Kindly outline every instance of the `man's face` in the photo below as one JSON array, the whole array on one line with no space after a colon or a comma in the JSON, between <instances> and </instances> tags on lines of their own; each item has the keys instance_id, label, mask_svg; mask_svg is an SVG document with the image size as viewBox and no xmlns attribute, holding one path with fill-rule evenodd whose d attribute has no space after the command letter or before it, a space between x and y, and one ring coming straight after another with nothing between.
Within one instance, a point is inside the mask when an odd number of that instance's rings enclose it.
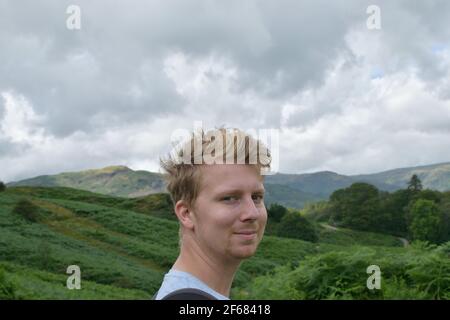
<instances>
[{"instance_id":1,"label":"man's face","mask_svg":"<svg viewBox=\"0 0 450 320\"><path fill-rule=\"evenodd\" d=\"M231 260L248 258L254 254L262 238L267 220L267 212L263 200L264 192L263 179L254 168L248 165L225 164L205 165L201 166L202 180L201 187L193 210L194 236L199 246L208 253L220 259Z\"/></svg>"}]
</instances>

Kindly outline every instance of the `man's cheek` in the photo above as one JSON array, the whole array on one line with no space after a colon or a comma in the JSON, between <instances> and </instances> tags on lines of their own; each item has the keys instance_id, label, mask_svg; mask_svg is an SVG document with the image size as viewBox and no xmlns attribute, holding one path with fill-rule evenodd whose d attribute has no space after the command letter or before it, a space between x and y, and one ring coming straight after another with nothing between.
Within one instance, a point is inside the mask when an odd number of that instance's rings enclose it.
<instances>
[{"instance_id":1,"label":"man's cheek","mask_svg":"<svg viewBox=\"0 0 450 320\"><path fill-rule=\"evenodd\" d=\"M265 209L264 212L262 216L262 218L264 225L266 224L268 217L267 212Z\"/></svg>"}]
</instances>

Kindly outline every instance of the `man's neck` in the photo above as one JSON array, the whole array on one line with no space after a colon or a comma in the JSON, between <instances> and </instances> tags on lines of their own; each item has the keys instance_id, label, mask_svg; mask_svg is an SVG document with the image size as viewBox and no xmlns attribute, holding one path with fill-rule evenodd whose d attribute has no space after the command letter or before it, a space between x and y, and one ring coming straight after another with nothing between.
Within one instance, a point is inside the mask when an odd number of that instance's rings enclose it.
<instances>
[{"instance_id":1,"label":"man's neck","mask_svg":"<svg viewBox=\"0 0 450 320\"><path fill-rule=\"evenodd\" d=\"M215 291L229 298L232 283L236 272L239 266L240 262L239 260L231 261L220 261L206 254L196 245L189 242L181 246L180 254L173 266L173 269L190 273L202 281Z\"/></svg>"}]
</instances>

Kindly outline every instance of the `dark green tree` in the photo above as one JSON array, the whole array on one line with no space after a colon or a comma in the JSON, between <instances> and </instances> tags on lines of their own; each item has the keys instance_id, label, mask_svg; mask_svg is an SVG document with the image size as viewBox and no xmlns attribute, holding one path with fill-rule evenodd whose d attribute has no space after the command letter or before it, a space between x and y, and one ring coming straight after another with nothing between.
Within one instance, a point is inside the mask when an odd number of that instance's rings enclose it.
<instances>
[{"instance_id":1,"label":"dark green tree","mask_svg":"<svg viewBox=\"0 0 450 320\"><path fill-rule=\"evenodd\" d=\"M278 227L282 218L289 211L285 207L281 205L276 203L272 203L268 209L267 208L268 219L265 231L266 234L271 235L276 235L277 233Z\"/></svg>"},{"instance_id":2,"label":"dark green tree","mask_svg":"<svg viewBox=\"0 0 450 320\"><path fill-rule=\"evenodd\" d=\"M409 226L409 230L412 238L414 240L430 241L428 242L436 243L440 240L442 231L443 217L438 207L434 201L427 200L423 199L419 199L412 205L411 212L411 221Z\"/></svg>"},{"instance_id":3,"label":"dark green tree","mask_svg":"<svg viewBox=\"0 0 450 320\"><path fill-rule=\"evenodd\" d=\"M408 190L413 192L414 193L418 192L422 190L422 185L421 181L415 173L411 178L409 182L408 181L408 186L407 188Z\"/></svg>"},{"instance_id":4,"label":"dark green tree","mask_svg":"<svg viewBox=\"0 0 450 320\"><path fill-rule=\"evenodd\" d=\"M307 241L316 242L318 238L316 231L313 224L308 220L297 212L288 212L282 218L277 230L277 236L283 237L299 239Z\"/></svg>"},{"instance_id":5,"label":"dark green tree","mask_svg":"<svg viewBox=\"0 0 450 320\"><path fill-rule=\"evenodd\" d=\"M276 203L272 203L269 208L267 212L268 214L268 219L271 221L276 222L280 222L283 217L288 211L285 207L281 205Z\"/></svg>"},{"instance_id":6,"label":"dark green tree","mask_svg":"<svg viewBox=\"0 0 450 320\"><path fill-rule=\"evenodd\" d=\"M406 236L407 230L407 219L406 215L410 198L410 194L408 190L401 189L403 190L398 190L392 193L388 193L382 200L381 205L381 210L383 218L383 221L381 221L381 231L387 233L394 234L400 236Z\"/></svg>"},{"instance_id":7,"label":"dark green tree","mask_svg":"<svg viewBox=\"0 0 450 320\"><path fill-rule=\"evenodd\" d=\"M360 182L352 184L350 187L335 191L330 197L330 201L332 208L332 219L334 223L344 226L360 230L377 230L380 217L380 202L379 191L375 186L365 183Z\"/></svg>"},{"instance_id":8,"label":"dark green tree","mask_svg":"<svg viewBox=\"0 0 450 320\"><path fill-rule=\"evenodd\" d=\"M441 192L435 190L425 189L426 190L422 190L416 194L416 198L419 199L423 199L433 201L437 204L441 201L442 194L441 193Z\"/></svg>"},{"instance_id":9,"label":"dark green tree","mask_svg":"<svg viewBox=\"0 0 450 320\"><path fill-rule=\"evenodd\" d=\"M442 228L443 230L441 242L445 242L450 241L450 192L447 192L442 194L442 201L438 204L439 208L443 215L443 220L444 220Z\"/></svg>"},{"instance_id":10,"label":"dark green tree","mask_svg":"<svg viewBox=\"0 0 450 320\"><path fill-rule=\"evenodd\" d=\"M0 182L0 192L2 192L6 190L6 186L1 180Z\"/></svg>"}]
</instances>

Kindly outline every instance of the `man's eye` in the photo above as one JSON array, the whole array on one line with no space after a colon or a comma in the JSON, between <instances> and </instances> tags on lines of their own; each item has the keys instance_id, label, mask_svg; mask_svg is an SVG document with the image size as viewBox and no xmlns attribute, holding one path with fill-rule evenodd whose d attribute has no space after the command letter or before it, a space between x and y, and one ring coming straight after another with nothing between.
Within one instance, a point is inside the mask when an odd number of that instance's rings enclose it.
<instances>
[{"instance_id":1,"label":"man's eye","mask_svg":"<svg viewBox=\"0 0 450 320\"><path fill-rule=\"evenodd\" d=\"M264 196L263 198L263 195L255 195L251 197L254 199L252 200L257 200L258 202L263 200Z\"/></svg>"},{"instance_id":2,"label":"man's eye","mask_svg":"<svg viewBox=\"0 0 450 320\"><path fill-rule=\"evenodd\" d=\"M232 200L236 200L237 198L233 196L229 196L222 198L223 201L227 201L227 202Z\"/></svg>"}]
</instances>

